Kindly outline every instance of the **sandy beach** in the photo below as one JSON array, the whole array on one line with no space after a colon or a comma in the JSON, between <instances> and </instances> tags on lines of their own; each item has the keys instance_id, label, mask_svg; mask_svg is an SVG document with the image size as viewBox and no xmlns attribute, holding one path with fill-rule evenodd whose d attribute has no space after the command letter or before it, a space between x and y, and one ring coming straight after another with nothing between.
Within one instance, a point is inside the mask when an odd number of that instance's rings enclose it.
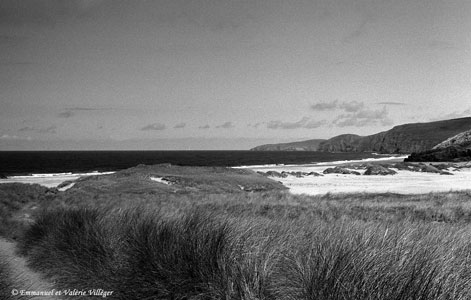
<instances>
[{"instance_id":1,"label":"sandy beach","mask_svg":"<svg viewBox=\"0 0 471 300\"><path fill-rule=\"evenodd\" d=\"M323 163L308 165L253 166L248 168L257 172L275 171L280 173L283 172L316 172L324 176L307 176L300 178L290 175L285 178L271 177L289 188L290 192L296 194L300 194L317 195L329 193L386 193L411 194L420 194L434 192L439 192L458 191L471 189L471 168L466 168L456 169L450 168L446 170L454 175L443 175L431 173L406 171L390 168L398 173L394 175L364 175L364 170L354 169L362 175L342 174L321 174L324 170L330 167L341 166L349 166L366 162L371 163L393 163L402 161L404 157L394 157L396 158L343 162Z\"/></svg>"},{"instance_id":2,"label":"sandy beach","mask_svg":"<svg viewBox=\"0 0 471 300\"><path fill-rule=\"evenodd\" d=\"M445 170L454 175L443 175L432 173L407 171L390 168L398 173L394 175L363 175L364 169L351 168L352 166L364 164L379 164L401 162L404 157L390 157L384 158L360 160L356 161L343 161L298 165L269 165L236 167L250 169L256 172L262 172L275 171L280 173L285 172L315 172L323 175L298 177L289 174L286 178L277 177L268 177L280 182L287 187L292 194L320 195L330 193L387 193L410 194L421 194L435 192L461 191L471 189L471 166L457 169L452 167ZM30 176L15 176L5 179L0 179L0 183L8 183L17 182L31 184L38 184L48 187L56 187L66 181L73 181L84 176L110 174L114 172L100 172L74 174L70 173L54 174L37 174ZM325 169L338 166L353 170L361 173L361 175L345 174L322 174ZM60 188L64 190L70 188L73 184Z\"/></svg>"}]
</instances>

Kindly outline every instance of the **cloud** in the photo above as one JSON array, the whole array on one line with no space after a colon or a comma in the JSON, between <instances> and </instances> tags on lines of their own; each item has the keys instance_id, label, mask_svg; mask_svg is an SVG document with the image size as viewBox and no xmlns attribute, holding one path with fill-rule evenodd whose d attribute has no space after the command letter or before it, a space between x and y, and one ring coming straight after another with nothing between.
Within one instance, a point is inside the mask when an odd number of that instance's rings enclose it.
<instances>
[{"instance_id":1,"label":"cloud","mask_svg":"<svg viewBox=\"0 0 471 300\"><path fill-rule=\"evenodd\" d=\"M140 130L145 131L151 131L149 130L157 131L164 130L166 129L166 125L161 123L154 123L145 126L140 129Z\"/></svg>"},{"instance_id":2,"label":"cloud","mask_svg":"<svg viewBox=\"0 0 471 300\"><path fill-rule=\"evenodd\" d=\"M4 135L0 136L0 140L32 140L32 138L28 136L29 137L22 137L14 135L2 134Z\"/></svg>"},{"instance_id":3,"label":"cloud","mask_svg":"<svg viewBox=\"0 0 471 300\"><path fill-rule=\"evenodd\" d=\"M185 128L186 127L186 123L180 123L176 124L173 128L178 129Z\"/></svg>"},{"instance_id":4,"label":"cloud","mask_svg":"<svg viewBox=\"0 0 471 300\"><path fill-rule=\"evenodd\" d=\"M90 111L103 110L103 108L99 108L85 107L71 107L73 108L68 108L68 110L73 111Z\"/></svg>"},{"instance_id":5,"label":"cloud","mask_svg":"<svg viewBox=\"0 0 471 300\"><path fill-rule=\"evenodd\" d=\"M354 112L359 111L364 108L364 104L363 102L355 101L346 101L340 102L337 100L333 100L335 101L325 102L319 102L311 105L311 109L315 111L326 111L343 110L347 112Z\"/></svg>"},{"instance_id":6,"label":"cloud","mask_svg":"<svg viewBox=\"0 0 471 300\"><path fill-rule=\"evenodd\" d=\"M198 129L204 129L205 130L210 128L211 127L207 124L203 126L199 126Z\"/></svg>"},{"instance_id":7,"label":"cloud","mask_svg":"<svg viewBox=\"0 0 471 300\"><path fill-rule=\"evenodd\" d=\"M50 126L46 128L40 128L36 130L39 133L56 134L56 132L57 126L53 125L51 126Z\"/></svg>"},{"instance_id":8,"label":"cloud","mask_svg":"<svg viewBox=\"0 0 471 300\"><path fill-rule=\"evenodd\" d=\"M62 113L61 111L57 116L61 118L68 118L72 117L76 115L76 112L84 112L95 111L103 110L105 109L101 108L83 107L73 107L65 109Z\"/></svg>"},{"instance_id":9,"label":"cloud","mask_svg":"<svg viewBox=\"0 0 471 300\"><path fill-rule=\"evenodd\" d=\"M405 103L401 102L377 102L377 104L382 105L392 105L399 106L406 105Z\"/></svg>"},{"instance_id":10,"label":"cloud","mask_svg":"<svg viewBox=\"0 0 471 300\"><path fill-rule=\"evenodd\" d=\"M378 125L385 126L393 125L393 121L389 117L389 113L385 107L381 110L374 110L364 109L353 113L347 114L343 114L337 117L332 123L338 127L355 127L378 126Z\"/></svg>"},{"instance_id":11,"label":"cloud","mask_svg":"<svg viewBox=\"0 0 471 300\"><path fill-rule=\"evenodd\" d=\"M342 109L347 112L356 112L362 110L364 107L364 103L362 102L355 101L351 101L349 102L343 102L338 106Z\"/></svg>"},{"instance_id":12,"label":"cloud","mask_svg":"<svg viewBox=\"0 0 471 300\"><path fill-rule=\"evenodd\" d=\"M326 124L326 120L318 121L314 121L312 120L308 117L303 117L302 119L296 122L285 122L278 120L269 121L267 124L267 128L272 129L290 129L309 128L307 129L317 128L322 126Z\"/></svg>"},{"instance_id":13,"label":"cloud","mask_svg":"<svg viewBox=\"0 0 471 300\"><path fill-rule=\"evenodd\" d=\"M59 113L57 116L61 118L69 118L75 115L72 111L66 111Z\"/></svg>"},{"instance_id":14,"label":"cloud","mask_svg":"<svg viewBox=\"0 0 471 300\"><path fill-rule=\"evenodd\" d=\"M323 111L334 110L338 108L338 100L333 100L335 101L327 102L319 102L312 105L311 104L311 109L317 111Z\"/></svg>"},{"instance_id":15,"label":"cloud","mask_svg":"<svg viewBox=\"0 0 471 300\"><path fill-rule=\"evenodd\" d=\"M251 123L247 124L247 127L250 127L257 128L264 123L258 122L254 124Z\"/></svg>"},{"instance_id":16,"label":"cloud","mask_svg":"<svg viewBox=\"0 0 471 300\"><path fill-rule=\"evenodd\" d=\"M216 128L220 128L227 129L233 128L235 127L232 122L226 122L220 125L216 126Z\"/></svg>"},{"instance_id":17,"label":"cloud","mask_svg":"<svg viewBox=\"0 0 471 300\"><path fill-rule=\"evenodd\" d=\"M17 131L21 132L34 131L35 131L35 128L30 126L26 126L21 128Z\"/></svg>"},{"instance_id":18,"label":"cloud","mask_svg":"<svg viewBox=\"0 0 471 300\"><path fill-rule=\"evenodd\" d=\"M33 132L40 133L55 134L56 132L57 126L55 125L51 125L53 126L45 127L38 127L26 126L19 129L18 128L18 132Z\"/></svg>"}]
</instances>

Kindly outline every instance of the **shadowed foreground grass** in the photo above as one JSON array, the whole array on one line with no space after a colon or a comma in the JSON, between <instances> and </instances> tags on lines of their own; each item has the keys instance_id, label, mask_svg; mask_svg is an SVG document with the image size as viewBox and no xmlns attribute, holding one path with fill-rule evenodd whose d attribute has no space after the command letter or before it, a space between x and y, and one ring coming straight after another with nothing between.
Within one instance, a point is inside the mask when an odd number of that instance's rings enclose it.
<instances>
[{"instance_id":1,"label":"shadowed foreground grass","mask_svg":"<svg viewBox=\"0 0 471 300\"><path fill-rule=\"evenodd\" d=\"M330 220L312 219L276 220L255 216L235 216L208 214L196 208L174 213L143 208L115 208L111 210L96 208L57 208L41 213L19 242L20 253L28 258L32 269L41 273L59 288L102 289L114 291L111 299L368 299L471 299L471 226L460 225L402 222L392 223L370 222L340 219Z\"/></svg>"}]
</instances>

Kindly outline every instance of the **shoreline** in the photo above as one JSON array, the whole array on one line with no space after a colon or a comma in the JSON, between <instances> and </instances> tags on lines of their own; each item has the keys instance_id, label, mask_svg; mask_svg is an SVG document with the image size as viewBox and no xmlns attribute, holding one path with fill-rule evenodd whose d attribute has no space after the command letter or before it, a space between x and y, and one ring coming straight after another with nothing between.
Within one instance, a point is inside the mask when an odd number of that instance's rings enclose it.
<instances>
[{"instance_id":1,"label":"shoreline","mask_svg":"<svg viewBox=\"0 0 471 300\"><path fill-rule=\"evenodd\" d=\"M289 174L284 177L268 176L268 178L279 182L288 188L288 192L294 194L318 195L331 194L360 193L391 193L408 195L413 194L426 194L432 192L453 192L471 190L471 164L467 162L458 163L448 162L449 166L458 166L459 168L450 167L444 170L454 175L443 175L431 173L403 170L392 167L395 163L403 163L404 156L394 156L340 161L322 162L310 164L268 165L238 166L232 169L248 169L255 172L264 173L271 171ZM116 172L95 172L69 173L33 174L29 176L12 176L5 179L0 179L0 183L13 183L38 184L50 188L56 188L65 182L72 183L58 190L63 191L73 186L73 182L80 178L88 176L96 176L112 174ZM388 168L395 171L395 175L364 175L365 166L372 165L383 165L386 164L392 165ZM334 167L342 167L360 173L360 175L346 174L322 174L325 169ZM291 173L298 172L305 174L312 172L319 174L318 176L295 176ZM409 163L415 165L423 164L425 163ZM434 164L429 162L424 164Z\"/></svg>"}]
</instances>

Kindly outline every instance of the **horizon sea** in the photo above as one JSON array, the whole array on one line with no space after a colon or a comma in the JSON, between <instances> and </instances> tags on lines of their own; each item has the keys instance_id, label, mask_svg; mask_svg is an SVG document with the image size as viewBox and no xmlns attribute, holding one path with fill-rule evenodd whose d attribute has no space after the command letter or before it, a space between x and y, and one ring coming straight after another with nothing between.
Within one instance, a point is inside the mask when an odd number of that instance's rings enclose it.
<instances>
[{"instance_id":1,"label":"horizon sea","mask_svg":"<svg viewBox=\"0 0 471 300\"><path fill-rule=\"evenodd\" d=\"M312 164L326 162L344 161L383 157L388 155L381 155L374 153L337 153L306 151L265 151L231 150L183 151L0 151L0 176L22 176L36 174L47 174L70 173L103 172L118 171L142 164L149 165L168 163L183 166L220 166L229 167L263 165L304 164Z\"/></svg>"}]
</instances>

